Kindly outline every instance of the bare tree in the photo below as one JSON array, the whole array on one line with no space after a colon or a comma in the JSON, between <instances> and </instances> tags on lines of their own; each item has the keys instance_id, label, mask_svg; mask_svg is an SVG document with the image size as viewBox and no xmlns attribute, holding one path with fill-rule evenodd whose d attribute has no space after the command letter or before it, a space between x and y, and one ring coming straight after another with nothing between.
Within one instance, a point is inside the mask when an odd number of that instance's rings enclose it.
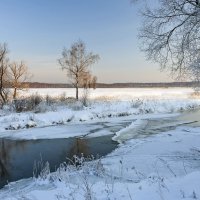
<instances>
[{"instance_id":1,"label":"bare tree","mask_svg":"<svg viewBox=\"0 0 200 200\"><path fill-rule=\"evenodd\" d=\"M4 44L0 44L0 100L1 104L5 104L7 100L8 92L7 93L8 81L8 60L7 55L8 51L7 46L4 42Z\"/></svg>"},{"instance_id":2,"label":"bare tree","mask_svg":"<svg viewBox=\"0 0 200 200\"><path fill-rule=\"evenodd\" d=\"M90 93L89 89L94 88L92 89L96 89L96 87L97 77L92 75L93 74L87 73L86 72L83 76L81 86L83 87L83 91L82 95L81 100L84 106L87 106L88 105L89 93L90 95L89 91Z\"/></svg>"},{"instance_id":3,"label":"bare tree","mask_svg":"<svg viewBox=\"0 0 200 200\"><path fill-rule=\"evenodd\" d=\"M82 41L78 41L78 42L73 43L70 49L64 49L62 53L62 58L58 60L62 68L62 70L66 70L68 76L71 81L72 85L76 88L76 97L77 101L79 97L78 90L81 86L82 87L83 80L86 75L91 74L89 67L95 63L99 60L99 55L95 54L94 54L91 52L88 53L86 50L86 46L85 45Z\"/></svg>"},{"instance_id":4,"label":"bare tree","mask_svg":"<svg viewBox=\"0 0 200 200\"><path fill-rule=\"evenodd\" d=\"M148 58L160 63L162 69L167 69L171 71L172 75L178 78L182 78L185 74L186 77L197 69L195 64L195 70L191 69L194 67L194 63L199 62L200 58L200 0L158 0L158 1L155 7L146 6L143 12L144 22L142 28L140 32L140 37L143 42L142 50L146 52Z\"/></svg>"},{"instance_id":5,"label":"bare tree","mask_svg":"<svg viewBox=\"0 0 200 200\"><path fill-rule=\"evenodd\" d=\"M96 89L97 79L97 77L95 76L93 76L90 83L90 88Z\"/></svg>"},{"instance_id":6,"label":"bare tree","mask_svg":"<svg viewBox=\"0 0 200 200\"><path fill-rule=\"evenodd\" d=\"M84 89L86 89L91 88L96 89L96 87L97 77L92 75L92 74L88 72L84 74L83 75L81 85Z\"/></svg>"},{"instance_id":7,"label":"bare tree","mask_svg":"<svg viewBox=\"0 0 200 200\"><path fill-rule=\"evenodd\" d=\"M10 63L9 68L10 82L12 89L13 87L13 99L16 99L18 94L18 91L21 90L28 88L28 84L26 82L31 78L31 74L29 73L28 68L25 64L25 63L21 61L20 63L14 62L11 65Z\"/></svg>"}]
</instances>

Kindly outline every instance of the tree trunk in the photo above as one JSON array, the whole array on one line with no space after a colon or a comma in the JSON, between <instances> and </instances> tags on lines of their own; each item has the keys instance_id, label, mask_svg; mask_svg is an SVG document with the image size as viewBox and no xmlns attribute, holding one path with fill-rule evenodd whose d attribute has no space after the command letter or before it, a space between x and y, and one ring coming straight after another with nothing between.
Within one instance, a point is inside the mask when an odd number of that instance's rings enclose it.
<instances>
[{"instance_id":1,"label":"tree trunk","mask_svg":"<svg viewBox=\"0 0 200 200\"><path fill-rule=\"evenodd\" d=\"M76 87L76 100L78 100L78 87Z\"/></svg>"},{"instance_id":2,"label":"tree trunk","mask_svg":"<svg viewBox=\"0 0 200 200\"><path fill-rule=\"evenodd\" d=\"M17 88L16 87L14 88L13 99L16 99L17 93Z\"/></svg>"},{"instance_id":3,"label":"tree trunk","mask_svg":"<svg viewBox=\"0 0 200 200\"><path fill-rule=\"evenodd\" d=\"M5 104L6 103L6 99L4 95L2 90L0 88L0 96L3 102L1 103Z\"/></svg>"}]
</instances>

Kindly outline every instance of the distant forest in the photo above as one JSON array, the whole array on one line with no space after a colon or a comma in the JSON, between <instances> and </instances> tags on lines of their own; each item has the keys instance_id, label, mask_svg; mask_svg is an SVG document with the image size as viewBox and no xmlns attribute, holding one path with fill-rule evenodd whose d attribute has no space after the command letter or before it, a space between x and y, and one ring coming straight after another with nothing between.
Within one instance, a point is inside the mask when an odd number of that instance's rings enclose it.
<instances>
[{"instance_id":1,"label":"distant forest","mask_svg":"<svg viewBox=\"0 0 200 200\"><path fill-rule=\"evenodd\" d=\"M96 88L156 88L161 87L165 88L172 87L200 87L200 83L198 82L169 82L163 83L164 82L160 83L114 83L110 84L102 83L98 83L96 84ZM55 83L47 83L31 82L26 83L28 84L30 88L72 88L72 86L71 84Z\"/></svg>"}]
</instances>

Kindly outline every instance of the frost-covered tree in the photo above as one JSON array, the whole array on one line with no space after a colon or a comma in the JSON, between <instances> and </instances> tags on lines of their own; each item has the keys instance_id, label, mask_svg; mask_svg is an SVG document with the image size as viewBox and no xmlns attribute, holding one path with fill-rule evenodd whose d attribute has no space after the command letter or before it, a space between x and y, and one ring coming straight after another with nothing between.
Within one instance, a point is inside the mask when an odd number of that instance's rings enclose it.
<instances>
[{"instance_id":1,"label":"frost-covered tree","mask_svg":"<svg viewBox=\"0 0 200 200\"><path fill-rule=\"evenodd\" d=\"M77 101L79 97L78 89L83 86L84 79L87 77L90 77L87 75L91 75L91 73L89 67L94 64L99 60L99 56L98 54L94 54L91 52L88 53L86 50L86 46L85 45L82 41L79 41L72 44L71 48L68 49L64 48L64 50L62 52L62 58L58 59L60 66L61 64L62 70L67 70L67 74L71 82L73 87L75 87L76 91L76 97Z\"/></svg>"},{"instance_id":2,"label":"frost-covered tree","mask_svg":"<svg viewBox=\"0 0 200 200\"><path fill-rule=\"evenodd\" d=\"M8 52L8 49L6 44L4 43L5 44L0 44L0 101L1 105L6 103L8 94L8 90L7 89L9 80L8 79L8 71L9 61L7 56Z\"/></svg>"},{"instance_id":3,"label":"frost-covered tree","mask_svg":"<svg viewBox=\"0 0 200 200\"><path fill-rule=\"evenodd\" d=\"M200 59L200 0L157 0L155 6L146 6L142 13L144 18L144 22L139 35L143 42L142 49L146 52L147 58L157 62L161 65L161 69L167 69L171 71L172 75L178 78L186 77L190 74L197 70L196 64Z\"/></svg>"}]
</instances>

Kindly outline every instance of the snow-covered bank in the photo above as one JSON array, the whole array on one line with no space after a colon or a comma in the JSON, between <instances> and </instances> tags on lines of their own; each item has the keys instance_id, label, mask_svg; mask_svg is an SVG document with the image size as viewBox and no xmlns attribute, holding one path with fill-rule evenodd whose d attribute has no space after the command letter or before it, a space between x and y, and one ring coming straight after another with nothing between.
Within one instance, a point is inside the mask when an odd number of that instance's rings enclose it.
<instances>
[{"instance_id":1,"label":"snow-covered bank","mask_svg":"<svg viewBox=\"0 0 200 200\"><path fill-rule=\"evenodd\" d=\"M138 132L136 131L139 129L140 129L144 128L147 124L147 120L137 120L133 122L129 125L129 126L117 132L116 131L115 137L114 135L112 139L119 142L124 142L122 141L128 140L133 138L133 134Z\"/></svg>"},{"instance_id":2,"label":"snow-covered bank","mask_svg":"<svg viewBox=\"0 0 200 200\"><path fill-rule=\"evenodd\" d=\"M60 125L66 125L90 122L96 122L104 120L126 116L135 116L136 119L147 114L158 114L175 113L188 110L198 109L200 106L200 99L192 97L192 89L184 88L172 88L168 89L162 88L153 88L149 89L135 88L124 88L118 89L100 89L92 90L87 107L85 107L79 102L66 102L62 104L58 104L46 105L44 101L35 112L33 111L17 113L8 108L0 111L0 137L6 136L5 132L11 135L11 129L13 135L16 129L19 136L25 132L19 133L19 130L33 128L37 128ZM23 93L26 95L37 93L44 96L47 95L57 96L66 90L68 97L75 89L30 89L29 93ZM44 133L40 134L39 135L40 129L36 134L36 131L29 131L31 139L46 138ZM66 135L62 134L62 137L66 138L70 135L66 130ZM108 134L100 132L95 134L97 135ZM49 138L53 138L53 134L49 134ZM54 134L58 139L61 135ZM79 135L76 131L73 136ZM34 132L37 137L32 135L32 132ZM48 132L53 133L50 129ZM24 138L28 139L28 135ZM48 139L48 133L46 136Z\"/></svg>"},{"instance_id":3,"label":"snow-covered bank","mask_svg":"<svg viewBox=\"0 0 200 200\"><path fill-rule=\"evenodd\" d=\"M200 162L200 148L199 144L200 140L200 128L194 128L182 126L177 129L160 134L151 136L151 137L140 139L140 138L127 141L125 144L123 144L106 158L103 161L104 167L110 172L111 171L114 176L119 177L122 175L119 169L119 163L121 162L124 169L123 176L124 178L133 180L134 181L139 181L140 178L148 177L149 174L153 173L157 173L162 176L170 178L171 177L181 176L185 174L185 173L189 173L196 169L200 170L199 160Z\"/></svg>"},{"instance_id":4,"label":"snow-covered bank","mask_svg":"<svg viewBox=\"0 0 200 200\"><path fill-rule=\"evenodd\" d=\"M52 111L46 111L42 113L36 113L30 112L18 113L5 111L1 113L0 120L0 133L5 132L5 130L17 130L38 127L42 127L56 125L65 125L73 123L79 123L95 121L100 121L103 119L105 120L110 118L126 116L132 115L136 116L148 114L157 114L174 113L182 111L195 109L199 108L200 104L200 100L196 99L179 99L175 100L157 99L152 99L150 100L141 100L119 101L92 101L88 107L81 107L74 105L58 106L53 109L54 110L48 109Z\"/></svg>"},{"instance_id":5,"label":"snow-covered bank","mask_svg":"<svg viewBox=\"0 0 200 200\"><path fill-rule=\"evenodd\" d=\"M129 125L126 129L127 124L130 124L136 122L137 124L137 120L146 121L150 119L160 119L158 118L169 119L167 118L174 119L180 114L153 114L139 115L135 116L133 115L129 116L117 117L110 118L93 121L82 122L76 123L69 123L65 125L57 125L42 127L38 127L25 129L13 130L6 130L1 132L0 138L5 138L13 140L28 140L49 139L68 138L73 137L88 137L86 138L94 137L98 137L108 135L112 135L119 132L124 132L129 129ZM132 137L131 133L128 138L126 134L123 136L125 141Z\"/></svg>"},{"instance_id":6,"label":"snow-covered bank","mask_svg":"<svg viewBox=\"0 0 200 200\"><path fill-rule=\"evenodd\" d=\"M200 152L199 148L200 140L200 128L194 128L181 126L175 130L166 132L161 134L142 139L130 140L123 144L112 153L101 160L94 161L84 164L78 169L63 165L57 172L49 174L48 169L44 170L41 177L37 179L20 181L5 188L0 191L0 199L6 200L27 199L31 200L56 199L115 199L158 200L163 199L168 200L195 199L199 199L200 195L199 178L200 180Z\"/></svg>"}]
</instances>

